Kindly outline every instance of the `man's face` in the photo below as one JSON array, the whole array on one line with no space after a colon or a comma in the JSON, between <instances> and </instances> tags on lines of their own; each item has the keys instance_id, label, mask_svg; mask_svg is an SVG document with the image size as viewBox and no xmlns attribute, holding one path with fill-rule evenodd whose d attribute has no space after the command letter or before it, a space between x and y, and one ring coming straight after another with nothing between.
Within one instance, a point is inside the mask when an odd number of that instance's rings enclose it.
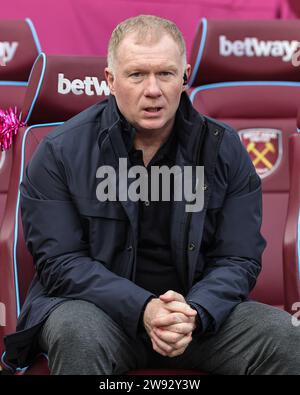
<instances>
[{"instance_id":1,"label":"man's face","mask_svg":"<svg viewBox=\"0 0 300 395\"><path fill-rule=\"evenodd\" d=\"M170 131L173 125L176 111L178 107L182 91L186 89L183 85L183 75L185 71L189 77L190 71L190 65L187 65L185 70L182 56L178 46L171 36L163 34L159 40L152 42L146 39L144 43L137 43L137 38L133 32L122 40L117 50L113 74L107 69L105 70L106 76L111 92L115 97L119 109L126 119L140 132L153 132Z\"/></svg>"}]
</instances>

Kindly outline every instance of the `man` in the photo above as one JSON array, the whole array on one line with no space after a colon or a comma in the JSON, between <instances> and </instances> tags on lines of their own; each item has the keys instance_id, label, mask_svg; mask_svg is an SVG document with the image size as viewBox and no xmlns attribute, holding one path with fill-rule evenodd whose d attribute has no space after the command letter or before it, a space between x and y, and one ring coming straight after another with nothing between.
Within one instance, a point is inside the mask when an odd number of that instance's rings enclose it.
<instances>
[{"instance_id":1,"label":"man","mask_svg":"<svg viewBox=\"0 0 300 395\"><path fill-rule=\"evenodd\" d=\"M109 99L86 110L47 136L38 149L27 169L26 178L21 187L22 201L22 216L26 241L36 263L36 276L29 290L18 324L18 333L6 337L7 361L23 366L30 362L41 348L48 353L51 374L116 374L144 367L195 368L218 374L300 374L300 330L291 324L291 317L286 313L269 306L246 300L260 271L260 262L265 243L260 233L261 219L261 194L260 181L246 151L240 142L237 133L227 126L200 115L192 106L185 92L191 68L186 62L185 44L181 34L172 22L153 16L139 16L125 21L114 29L109 45L106 77L112 94ZM181 169L204 165L204 182L199 181L195 188L201 189L204 196L202 210L188 211L186 198L175 199L178 178L175 174L170 183L171 200L163 200L161 191L154 191L161 197L136 200L119 198L124 191L118 188L117 199L102 199L105 193L113 195L109 181L105 189L98 179L111 172L117 188L125 181L120 159L126 160L129 170L138 169L147 179L140 187L151 186L153 181L152 169L156 166ZM128 192L135 181L128 178ZM158 189L164 188L164 182L160 179Z\"/></svg>"}]
</instances>

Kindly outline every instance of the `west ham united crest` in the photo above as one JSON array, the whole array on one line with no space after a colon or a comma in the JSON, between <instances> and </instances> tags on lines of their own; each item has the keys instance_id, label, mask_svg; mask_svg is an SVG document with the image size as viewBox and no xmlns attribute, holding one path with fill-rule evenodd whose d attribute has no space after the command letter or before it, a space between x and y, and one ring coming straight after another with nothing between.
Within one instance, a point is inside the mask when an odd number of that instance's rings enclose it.
<instances>
[{"instance_id":1,"label":"west ham united crest","mask_svg":"<svg viewBox=\"0 0 300 395\"><path fill-rule=\"evenodd\" d=\"M248 152L250 156L258 174L261 178L265 178L276 170L280 163L282 158L282 132L277 129L263 128L259 129L250 128L252 129L243 129L238 132L241 140Z\"/></svg>"}]
</instances>

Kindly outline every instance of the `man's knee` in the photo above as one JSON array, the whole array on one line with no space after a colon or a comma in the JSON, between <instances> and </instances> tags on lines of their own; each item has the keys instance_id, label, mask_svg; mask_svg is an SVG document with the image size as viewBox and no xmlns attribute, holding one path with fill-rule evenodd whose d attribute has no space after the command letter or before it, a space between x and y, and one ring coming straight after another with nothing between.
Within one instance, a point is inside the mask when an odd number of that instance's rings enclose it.
<instances>
[{"instance_id":1,"label":"man's knee","mask_svg":"<svg viewBox=\"0 0 300 395\"><path fill-rule=\"evenodd\" d=\"M253 353L254 359L249 371L253 374L299 374L300 364L300 328L293 325L292 320L292 316L286 312L267 305L249 303L249 317L252 316L253 329L252 333L253 339L256 344L256 352Z\"/></svg>"},{"instance_id":2,"label":"man's knee","mask_svg":"<svg viewBox=\"0 0 300 395\"><path fill-rule=\"evenodd\" d=\"M78 353L84 347L86 351L97 349L96 345L101 346L100 342L103 336L99 336L105 333L105 322L108 322L107 317L103 320L105 313L92 304L84 301L69 301L55 309L46 322L43 332L43 337L49 348L59 344L60 347L73 349L74 353L77 349Z\"/></svg>"},{"instance_id":3,"label":"man's knee","mask_svg":"<svg viewBox=\"0 0 300 395\"><path fill-rule=\"evenodd\" d=\"M283 344L285 342L289 342L293 338L299 338L300 334L299 329L295 328L292 322L292 316L286 312L277 308L270 306L258 303L253 303L253 310L251 313L251 303L249 303L250 307L249 314L251 314L257 326L257 329L262 337L270 339L271 341Z\"/></svg>"},{"instance_id":4,"label":"man's knee","mask_svg":"<svg viewBox=\"0 0 300 395\"><path fill-rule=\"evenodd\" d=\"M42 331L40 339L40 343L42 347L49 355L49 364L52 374L112 374L114 369L114 361L112 349L113 347L107 333L114 331L109 326L111 319L103 312L93 304L83 301L68 301L54 310L46 322Z\"/></svg>"},{"instance_id":5,"label":"man's knee","mask_svg":"<svg viewBox=\"0 0 300 395\"><path fill-rule=\"evenodd\" d=\"M292 316L284 311L278 310L270 316L270 320L268 324L265 328L265 337L269 337L272 344L277 349L280 354L285 355L292 353L298 356L300 364L300 328L294 326L292 320Z\"/></svg>"},{"instance_id":6,"label":"man's knee","mask_svg":"<svg viewBox=\"0 0 300 395\"><path fill-rule=\"evenodd\" d=\"M137 344L128 338L121 328L104 312L93 304L83 301L68 301L56 309L47 320L41 335L41 344L46 344L45 351L49 353L49 359L51 370L56 374L72 374L75 372L80 372L77 374L96 374L115 374L116 372L123 373L133 368L139 363L140 359L144 360L144 356L141 348L137 351Z\"/></svg>"}]
</instances>

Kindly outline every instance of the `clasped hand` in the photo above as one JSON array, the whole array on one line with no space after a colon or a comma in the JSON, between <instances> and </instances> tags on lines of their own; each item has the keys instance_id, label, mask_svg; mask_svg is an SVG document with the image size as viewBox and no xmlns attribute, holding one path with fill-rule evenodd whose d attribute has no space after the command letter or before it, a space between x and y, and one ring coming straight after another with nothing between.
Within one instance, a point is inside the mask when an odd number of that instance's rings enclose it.
<instances>
[{"instance_id":1,"label":"clasped hand","mask_svg":"<svg viewBox=\"0 0 300 395\"><path fill-rule=\"evenodd\" d=\"M186 349L192 339L192 335L193 331L196 327L196 321L197 311L191 308L187 303L182 295L174 291L167 291L166 293L157 298L152 299L147 305L144 312L143 321L146 330L151 340L153 348L155 351L164 356L173 357L181 355Z\"/></svg>"}]
</instances>

